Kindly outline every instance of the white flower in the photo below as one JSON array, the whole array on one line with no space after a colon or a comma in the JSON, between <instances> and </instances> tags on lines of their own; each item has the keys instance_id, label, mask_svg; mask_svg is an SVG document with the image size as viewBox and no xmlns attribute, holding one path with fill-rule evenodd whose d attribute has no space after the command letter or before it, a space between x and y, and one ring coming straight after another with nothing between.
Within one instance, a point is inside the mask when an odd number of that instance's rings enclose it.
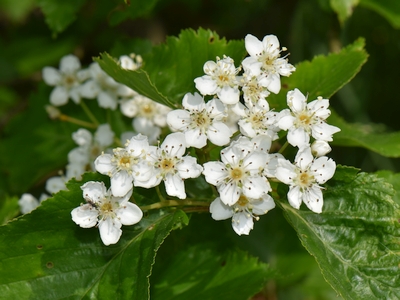
<instances>
[{"instance_id":1,"label":"white flower","mask_svg":"<svg viewBox=\"0 0 400 300\"><path fill-rule=\"evenodd\" d=\"M53 194L57 193L62 190L67 190L67 188L65 184L68 180L70 178L66 178L62 176L52 176L54 177L50 177L46 182L45 188L48 193Z\"/></svg>"},{"instance_id":2,"label":"white flower","mask_svg":"<svg viewBox=\"0 0 400 300\"><path fill-rule=\"evenodd\" d=\"M136 55L133 53L129 55L130 56L124 55L120 56L119 61L120 64L123 69L131 70L135 70L139 69L142 65L143 61L142 57L140 55Z\"/></svg>"},{"instance_id":3,"label":"white flower","mask_svg":"<svg viewBox=\"0 0 400 300\"><path fill-rule=\"evenodd\" d=\"M233 59L229 57L224 56L222 60L218 56L216 62L212 61L207 61L204 65L203 70L206 75L199 77L194 80L196 87L202 95L216 95L223 103L228 104L234 104L238 102L240 94L238 87L239 85L239 81L236 75L237 75L240 69L235 67Z\"/></svg>"},{"instance_id":4,"label":"white flower","mask_svg":"<svg viewBox=\"0 0 400 300\"><path fill-rule=\"evenodd\" d=\"M287 92L287 103L291 111L287 110L288 109L281 111L281 116L277 126L284 130L288 130L287 139L290 144L294 146L301 147L309 144L310 138L310 134L314 139L328 142L332 141L332 135L340 131L340 128L327 124L325 121L330 114L329 105L329 100L318 97L318 99L307 104L307 98L297 89Z\"/></svg>"},{"instance_id":5,"label":"white flower","mask_svg":"<svg viewBox=\"0 0 400 300\"><path fill-rule=\"evenodd\" d=\"M74 177L79 180L84 172L88 170L95 170L94 164L94 160L114 142L114 134L109 124L101 124L97 129L93 136L91 132L86 129L82 128L72 134L73 139L78 146L70 151L68 154L69 163L66 168L67 170L67 179Z\"/></svg>"},{"instance_id":6,"label":"white flower","mask_svg":"<svg viewBox=\"0 0 400 300\"><path fill-rule=\"evenodd\" d=\"M30 212L40 205L40 203L48 198L49 196L43 193L41 195L39 200L31 194L27 193L24 193L18 201L19 206L22 214L25 214Z\"/></svg>"},{"instance_id":7,"label":"white flower","mask_svg":"<svg viewBox=\"0 0 400 300\"><path fill-rule=\"evenodd\" d=\"M242 137L232 143L229 147L221 150L221 158L222 162L217 161L213 161L205 163L203 173L207 182L216 186L220 194L221 201L225 204L230 206L235 204L239 199L242 194L248 198L257 199L271 190L268 180L260 174L265 166L267 158L267 153L259 150L254 150L254 144L248 138Z\"/></svg>"},{"instance_id":8,"label":"white flower","mask_svg":"<svg viewBox=\"0 0 400 300\"><path fill-rule=\"evenodd\" d=\"M150 155L149 160L153 165L155 169L155 173L149 180L143 181L140 186L147 188L157 186L163 179L166 189L166 193L171 196L175 196L181 199L185 199L186 197L184 183L184 179L199 177L203 169L197 162L195 157L189 156L183 156L186 150L186 145L184 133L177 132L168 135L159 148Z\"/></svg>"},{"instance_id":9,"label":"white flower","mask_svg":"<svg viewBox=\"0 0 400 300\"><path fill-rule=\"evenodd\" d=\"M127 97L132 95L133 91L126 86L116 82L116 81L101 69L97 62L93 62L89 67L91 78L82 85L81 89L81 93L82 97L92 99L97 98L98 103L100 107L105 108L109 108L113 110L117 108L118 101L118 97Z\"/></svg>"},{"instance_id":10,"label":"white flower","mask_svg":"<svg viewBox=\"0 0 400 300\"><path fill-rule=\"evenodd\" d=\"M120 107L122 114L128 117L133 118L132 125L136 132L140 133L147 136L150 144L153 144L158 138L161 132L161 128L167 126L166 118L167 114L172 110L170 108L164 105L158 103L142 95L137 95L131 98L122 100Z\"/></svg>"},{"instance_id":11,"label":"white flower","mask_svg":"<svg viewBox=\"0 0 400 300\"><path fill-rule=\"evenodd\" d=\"M241 80L243 95L247 107L254 105L259 102L260 99L263 100L268 97L270 93L268 89L270 82L264 74L258 71L255 75L253 72L254 70L247 68L247 64L243 66L245 72L244 73Z\"/></svg>"},{"instance_id":12,"label":"white flower","mask_svg":"<svg viewBox=\"0 0 400 300\"><path fill-rule=\"evenodd\" d=\"M241 118L238 123L241 133L246 136L252 138L258 135L268 135L274 140L278 138L277 131L278 133L279 129L276 124L277 124L277 113L269 110L269 105L267 101L261 98L257 103L253 105L248 108L244 108L241 114Z\"/></svg>"},{"instance_id":13,"label":"white flower","mask_svg":"<svg viewBox=\"0 0 400 300\"><path fill-rule=\"evenodd\" d=\"M87 78L87 70L81 70L81 65L79 59L75 56L70 54L62 58L60 62L60 69L58 70L52 67L45 67L42 72L43 79L45 83L51 86L55 86L50 96L50 103L55 106L59 106L63 105L67 103L70 97L76 104L80 103L80 90L82 82Z\"/></svg>"},{"instance_id":14,"label":"white flower","mask_svg":"<svg viewBox=\"0 0 400 300\"><path fill-rule=\"evenodd\" d=\"M221 201L220 197L216 198L210 205L210 211L214 220L222 220L227 219L232 217L232 226L235 232L239 235L248 235L254 224L253 219L259 220L258 216L265 214L270 210L274 208L275 204L271 196L267 194L263 194L260 199L252 199L245 196L241 195L238 201L234 205L230 206L227 205Z\"/></svg>"},{"instance_id":15,"label":"white flower","mask_svg":"<svg viewBox=\"0 0 400 300\"><path fill-rule=\"evenodd\" d=\"M122 197L132 189L134 180L138 179L139 181L148 180L151 175L151 167L146 160L146 155L150 153L151 147L148 142L147 137L140 134L135 136L129 141L127 143L125 148L117 148L113 149L113 154L103 153L94 161L95 168L100 174L108 175L111 179L111 190L113 194L118 197Z\"/></svg>"},{"instance_id":16,"label":"white flower","mask_svg":"<svg viewBox=\"0 0 400 300\"><path fill-rule=\"evenodd\" d=\"M268 35L264 37L262 41L258 40L255 36L248 34L245 38L245 46L247 51L250 55L250 57L245 58L242 63L243 67L251 70L251 73L257 76L262 73L265 74L267 81L263 86L267 85L270 91L277 94L281 88L280 76L289 76L295 71L295 67L287 62L286 57L280 57L281 52L278 38L274 35ZM285 52L286 48L281 49Z\"/></svg>"},{"instance_id":17,"label":"white flower","mask_svg":"<svg viewBox=\"0 0 400 300\"><path fill-rule=\"evenodd\" d=\"M81 186L83 193L83 197L87 203L73 209L71 213L72 219L76 224L83 228L89 228L97 225L99 229L101 238L104 244L107 245L118 243L122 233L121 229L122 225L132 225L138 223L142 218L143 214L139 207L129 201L132 191L128 193L123 197L117 197L113 196L110 189L107 191L103 182L98 182L90 181Z\"/></svg>"},{"instance_id":18,"label":"white flower","mask_svg":"<svg viewBox=\"0 0 400 300\"><path fill-rule=\"evenodd\" d=\"M323 184L333 176L336 168L336 165L334 161L325 156L314 159L312 155L310 146L305 146L307 147L300 148L295 158L295 162L293 165L288 161L283 159L279 160L276 170L276 178L285 184L289 185L288 200L291 206L297 209L299 209L302 202L306 204L308 208L314 212L318 213L322 213L323 199L322 188L318 184Z\"/></svg>"},{"instance_id":19,"label":"white flower","mask_svg":"<svg viewBox=\"0 0 400 300\"><path fill-rule=\"evenodd\" d=\"M187 93L184 97L182 103L185 110L174 110L168 113L167 118L167 122L171 129L184 132L187 147L203 148L207 143L207 139L211 141L214 144L220 146L228 144L232 134L230 129L223 121L226 116L224 104L220 100L216 99L211 100L205 103L203 97L196 93L194 95Z\"/></svg>"},{"instance_id":20,"label":"white flower","mask_svg":"<svg viewBox=\"0 0 400 300\"><path fill-rule=\"evenodd\" d=\"M316 157L324 156L332 150L328 143L324 141L320 140L315 140L311 145L312 154Z\"/></svg>"}]
</instances>

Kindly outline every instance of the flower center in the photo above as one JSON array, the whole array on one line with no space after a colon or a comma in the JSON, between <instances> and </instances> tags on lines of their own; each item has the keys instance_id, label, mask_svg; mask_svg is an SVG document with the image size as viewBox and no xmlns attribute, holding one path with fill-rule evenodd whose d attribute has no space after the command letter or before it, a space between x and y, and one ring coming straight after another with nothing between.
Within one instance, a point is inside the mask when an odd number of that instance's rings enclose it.
<instances>
[{"instance_id":1,"label":"flower center","mask_svg":"<svg viewBox=\"0 0 400 300\"><path fill-rule=\"evenodd\" d=\"M68 88L70 88L74 86L77 80L76 79L74 75L70 74L64 76L64 85Z\"/></svg>"},{"instance_id":2,"label":"flower center","mask_svg":"<svg viewBox=\"0 0 400 300\"><path fill-rule=\"evenodd\" d=\"M165 173L167 173L173 170L174 170L174 165L175 167L174 160L170 158L164 158L161 162L159 166Z\"/></svg>"},{"instance_id":3,"label":"flower center","mask_svg":"<svg viewBox=\"0 0 400 300\"><path fill-rule=\"evenodd\" d=\"M312 175L307 171L300 171L300 172L297 177L297 183L300 187L301 188L305 188L310 186L314 183L315 179L313 175Z\"/></svg>"},{"instance_id":4,"label":"flower center","mask_svg":"<svg viewBox=\"0 0 400 300\"><path fill-rule=\"evenodd\" d=\"M243 207L247 206L247 205L249 202L246 196L242 195L241 195L236 203L238 205Z\"/></svg>"},{"instance_id":5,"label":"flower center","mask_svg":"<svg viewBox=\"0 0 400 300\"><path fill-rule=\"evenodd\" d=\"M204 109L203 111L191 115L192 120L196 127L202 129L207 129L209 126L211 122L210 118L206 111Z\"/></svg>"},{"instance_id":6,"label":"flower center","mask_svg":"<svg viewBox=\"0 0 400 300\"><path fill-rule=\"evenodd\" d=\"M101 203L100 210L104 213L112 212L113 208L111 202L106 202L102 204Z\"/></svg>"},{"instance_id":7,"label":"flower center","mask_svg":"<svg viewBox=\"0 0 400 300\"><path fill-rule=\"evenodd\" d=\"M153 105L149 104L144 104L146 105L142 105L141 110L142 115L145 116L149 117L153 116L154 112L154 108Z\"/></svg>"},{"instance_id":8,"label":"flower center","mask_svg":"<svg viewBox=\"0 0 400 300\"><path fill-rule=\"evenodd\" d=\"M120 148L116 148L115 150L114 148L114 157L112 161L116 166L118 170L124 170L131 174L132 171L132 167L136 162L135 158L128 152L124 149Z\"/></svg>"},{"instance_id":9,"label":"flower center","mask_svg":"<svg viewBox=\"0 0 400 300\"><path fill-rule=\"evenodd\" d=\"M243 175L243 171L239 168L233 168L230 172L230 176L234 181L238 181L242 179Z\"/></svg>"}]
</instances>

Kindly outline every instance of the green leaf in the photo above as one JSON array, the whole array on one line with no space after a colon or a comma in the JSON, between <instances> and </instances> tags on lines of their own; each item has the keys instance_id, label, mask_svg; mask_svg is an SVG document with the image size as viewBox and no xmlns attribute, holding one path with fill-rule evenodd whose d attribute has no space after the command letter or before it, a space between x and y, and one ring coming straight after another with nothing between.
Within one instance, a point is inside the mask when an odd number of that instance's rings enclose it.
<instances>
[{"instance_id":1,"label":"green leaf","mask_svg":"<svg viewBox=\"0 0 400 300\"><path fill-rule=\"evenodd\" d=\"M139 71L133 71L123 70L108 54L102 54L101 58L95 59L100 65L105 72L116 80L126 85L153 100L173 108L180 106L183 96L188 92L195 92L194 78L204 75L203 68L205 62L209 60L215 60L217 56L222 57L225 55L229 56L235 60L238 67L246 52L243 41L231 41L227 42L224 38L220 38L216 33L209 30L200 29L197 31L190 29L182 31L178 37L168 37L166 43L153 48L151 53L144 55L144 66Z\"/></svg>"},{"instance_id":2,"label":"green leaf","mask_svg":"<svg viewBox=\"0 0 400 300\"><path fill-rule=\"evenodd\" d=\"M400 132L393 132L389 133L382 131L382 129L373 124L351 124L346 122L334 112L333 112L329 119L329 123L338 127L342 130L335 135L332 144L337 145L344 146L363 147L387 157L400 157Z\"/></svg>"},{"instance_id":3,"label":"green leaf","mask_svg":"<svg viewBox=\"0 0 400 300\"><path fill-rule=\"evenodd\" d=\"M337 13L339 21L343 25L346 20L346 19L350 17L353 11L353 10L358 4L360 0L330 0L330 5L333 10Z\"/></svg>"},{"instance_id":4,"label":"green leaf","mask_svg":"<svg viewBox=\"0 0 400 300\"><path fill-rule=\"evenodd\" d=\"M384 170L376 172L376 174L377 176L384 179L387 182L391 184L396 192L396 193L393 197L393 199L396 203L400 205L400 173L394 173L390 171Z\"/></svg>"},{"instance_id":5,"label":"green leaf","mask_svg":"<svg viewBox=\"0 0 400 300\"><path fill-rule=\"evenodd\" d=\"M362 66L367 60L368 55L364 49L365 43L364 39L360 38L350 45L344 48L338 53L332 53L326 56L317 56L311 61L305 61L296 65L296 71L289 77L282 77L282 87L281 92L277 95L270 95L268 99L271 105L278 109L286 108L286 95L288 91L298 88L304 94L308 94L308 98L311 102L319 96L326 98L330 98L334 94L352 79L360 70Z\"/></svg>"},{"instance_id":6,"label":"green leaf","mask_svg":"<svg viewBox=\"0 0 400 300\"><path fill-rule=\"evenodd\" d=\"M7 223L10 220L14 218L20 213L20 209L18 203L18 198L16 197L7 197L1 201L0 202L0 225Z\"/></svg>"},{"instance_id":7,"label":"green leaf","mask_svg":"<svg viewBox=\"0 0 400 300\"><path fill-rule=\"evenodd\" d=\"M385 18L391 23L393 27L398 28L400 28L400 2L397 0L384 0L386 1L378 0L360 0L360 5L368 8L375 11L381 15Z\"/></svg>"},{"instance_id":8,"label":"green leaf","mask_svg":"<svg viewBox=\"0 0 400 300\"><path fill-rule=\"evenodd\" d=\"M83 203L81 187L82 183L72 180L67 185L70 191L61 191L52 198L45 201L33 212L5 225L0 228L0 294L3 299L80 299L84 298L97 299L149 299L149 284L148 280L157 250L171 230L187 224L188 220L186 214L178 210L172 213L150 213L139 223L133 226L123 226L123 233L121 239L116 245L104 246L99 237L99 232L97 228L84 229L75 224L71 219L71 210ZM88 173L83 176L83 181L100 180L105 177L94 173Z\"/></svg>"},{"instance_id":9,"label":"green leaf","mask_svg":"<svg viewBox=\"0 0 400 300\"><path fill-rule=\"evenodd\" d=\"M70 0L66 1L50 0L38 0L38 4L44 13L46 22L55 35L65 30L67 26L68 26L76 19L76 15L79 10L86 1L87 0Z\"/></svg>"},{"instance_id":10,"label":"green leaf","mask_svg":"<svg viewBox=\"0 0 400 300\"><path fill-rule=\"evenodd\" d=\"M137 92L155 101L170 107L174 109L174 104L167 98L161 94L153 83L150 79L148 74L145 70L141 69L134 71L123 69L111 56L106 53L102 53L100 58L95 58L95 61L97 61L103 70L117 81L124 84L129 87L133 89Z\"/></svg>"},{"instance_id":11,"label":"green leaf","mask_svg":"<svg viewBox=\"0 0 400 300\"><path fill-rule=\"evenodd\" d=\"M137 18L148 14L152 11L159 0L145 0L147 1L139 0L124 0L125 4L119 4L117 8L112 11L109 17L109 23L113 26L118 24L127 19L131 19L132 20Z\"/></svg>"},{"instance_id":12,"label":"green leaf","mask_svg":"<svg viewBox=\"0 0 400 300\"><path fill-rule=\"evenodd\" d=\"M316 259L325 278L338 293L345 299L398 299L400 295L400 288L398 284L400 257L400 208L391 198L394 192L391 186L376 176L363 173L356 175L354 169L338 167L339 171L329 183L324 194L324 206L322 214L317 214L305 209L297 210L293 208L286 202L278 202L284 211L287 218L297 232L300 239L304 246Z\"/></svg>"},{"instance_id":13,"label":"green leaf","mask_svg":"<svg viewBox=\"0 0 400 300\"><path fill-rule=\"evenodd\" d=\"M180 251L171 258L159 275L153 287L152 295L152 299L160 299L165 300L172 299L176 300L195 299L223 300L238 299L247 299L261 290L268 278L271 279L273 273L266 264L260 262L255 258L242 251L225 251L225 253L221 253L205 244L199 244Z\"/></svg>"}]
</instances>

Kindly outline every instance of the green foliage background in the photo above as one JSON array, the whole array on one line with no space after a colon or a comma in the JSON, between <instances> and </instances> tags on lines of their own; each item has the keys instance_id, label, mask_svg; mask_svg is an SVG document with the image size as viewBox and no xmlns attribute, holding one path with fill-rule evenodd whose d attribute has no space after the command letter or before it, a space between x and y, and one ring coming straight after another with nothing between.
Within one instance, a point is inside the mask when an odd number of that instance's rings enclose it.
<instances>
[{"instance_id":1,"label":"green foliage background","mask_svg":"<svg viewBox=\"0 0 400 300\"><path fill-rule=\"evenodd\" d=\"M328 121L343 130L335 136L331 155L338 164L354 166L365 172L378 172L372 175L340 166L326 193L326 215L317 215L305 210L296 211L283 201L277 201L279 207L255 224L255 228L248 237L236 237L228 222L215 222L206 214L188 215L179 210L161 215L151 214L142 225L127 230L120 244L110 247L101 246L95 229L83 232L70 221L68 212L81 202L78 182L70 182L71 193L61 193L29 215L0 228L0 299L89 298L109 299L109 290L117 290L122 299L146 299L149 294L158 299L226 299L246 299L259 292L256 299L337 299L338 295L346 299L400 298L399 267L399 218L400 124L397 117L400 112L397 89L400 78L397 68L400 49L400 2L393 0L292 0L144 1L45 0L3 0L0 5L0 221L4 223L17 215L16 201L21 194L28 191L38 196L45 181L65 165L68 151L75 146L69 136L78 126L49 120L43 108L52 89L41 82L41 69L45 66L56 66L63 55L74 52L86 66L95 57L107 72L127 84L172 107L176 106L186 92L194 91L193 78L202 74L203 61L227 54L239 61L246 53L239 50L247 32L261 38L267 34L275 34L290 53L290 62L296 64L297 72L283 82L283 92L270 100L279 109L286 91L298 87L312 99L319 95L330 98L334 112ZM131 52L142 54L146 62L143 71L124 74L110 58ZM159 251L142 252L143 257L132 257L137 246ZM86 180L98 179L100 175L88 174ZM112 273L127 277L120 283ZM206 30L196 31L199 27L214 30L218 35ZM116 120L115 116L106 115L103 120ZM284 197L286 191L278 191L277 197ZM158 76L160 70L167 70L165 76ZM74 114L74 106L66 110ZM200 52L190 51L189 45ZM49 285L55 291L48 293ZM193 28L195 32L182 29Z\"/></svg>"}]
</instances>

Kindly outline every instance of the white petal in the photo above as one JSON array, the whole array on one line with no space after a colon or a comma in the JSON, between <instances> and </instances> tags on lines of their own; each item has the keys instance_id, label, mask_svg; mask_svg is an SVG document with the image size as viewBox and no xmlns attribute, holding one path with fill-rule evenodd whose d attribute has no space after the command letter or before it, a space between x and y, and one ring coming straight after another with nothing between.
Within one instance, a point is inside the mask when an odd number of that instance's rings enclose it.
<instances>
[{"instance_id":1,"label":"white petal","mask_svg":"<svg viewBox=\"0 0 400 300\"><path fill-rule=\"evenodd\" d=\"M83 84L80 89L81 96L85 98L91 99L96 98L100 90L98 85L97 84L94 80L89 80Z\"/></svg>"},{"instance_id":2,"label":"white petal","mask_svg":"<svg viewBox=\"0 0 400 300\"><path fill-rule=\"evenodd\" d=\"M24 214L28 213L35 209L35 208L39 206L39 201L32 195L28 193L24 193L18 201L18 205L19 203L21 213Z\"/></svg>"},{"instance_id":3,"label":"white petal","mask_svg":"<svg viewBox=\"0 0 400 300\"><path fill-rule=\"evenodd\" d=\"M188 127L191 122L190 114L188 111L184 110L173 110L168 113L167 118L167 123L173 131L174 130L181 131L185 131Z\"/></svg>"},{"instance_id":4,"label":"white petal","mask_svg":"<svg viewBox=\"0 0 400 300\"><path fill-rule=\"evenodd\" d=\"M58 85L61 81L61 76L60 72L56 69L52 67L45 67L44 69L43 67L42 75L43 79L47 85L53 86Z\"/></svg>"},{"instance_id":5,"label":"white petal","mask_svg":"<svg viewBox=\"0 0 400 300\"><path fill-rule=\"evenodd\" d=\"M288 132L287 137L288 142L293 146L301 148L309 144L309 142L310 138L308 133L301 127L299 128L291 127Z\"/></svg>"},{"instance_id":6,"label":"white petal","mask_svg":"<svg viewBox=\"0 0 400 300\"><path fill-rule=\"evenodd\" d=\"M210 205L209 209L213 219L216 220L224 220L232 217L234 213L234 209L230 206L226 205L221 201L219 197L217 197Z\"/></svg>"},{"instance_id":7,"label":"white petal","mask_svg":"<svg viewBox=\"0 0 400 300\"><path fill-rule=\"evenodd\" d=\"M57 193L62 190L67 190L65 183L65 179L64 179L60 176L56 176L49 178L46 182L46 188L45 186L46 191L52 194L53 193Z\"/></svg>"},{"instance_id":8,"label":"white petal","mask_svg":"<svg viewBox=\"0 0 400 300\"><path fill-rule=\"evenodd\" d=\"M245 212L239 212L235 214L234 215L232 219L232 226L235 232L239 235L248 235L249 233L253 228L254 223L251 215Z\"/></svg>"},{"instance_id":9,"label":"white petal","mask_svg":"<svg viewBox=\"0 0 400 300\"><path fill-rule=\"evenodd\" d=\"M278 166L276 169L276 178L282 182L289 185L293 183L293 179L296 178L297 175L295 171L295 166L292 165L288 160L278 159Z\"/></svg>"},{"instance_id":10,"label":"white petal","mask_svg":"<svg viewBox=\"0 0 400 300\"><path fill-rule=\"evenodd\" d=\"M291 115L287 115L283 116L279 119L278 124L279 128L281 128L283 130L287 130L292 127L294 126L295 117Z\"/></svg>"},{"instance_id":11,"label":"white petal","mask_svg":"<svg viewBox=\"0 0 400 300\"><path fill-rule=\"evenodd\" d=\"M275 207L275 203L273 199L270 195L266 194L264 194L259 200L255 201L251 201L252 208L252 212L257 215L262 215L267 213L267 212Z\"/></svg>"},{"instance_id":12,"label":"white petal","mask_svg":"<svg viewBox=\"0 0 400 300\"><path fill-rule=\"evenodd\" d=\"M312 143L311 147L312 153L315 157L320 157L325 155L331 151L331 148L327 142L320 140L316 140Z\"/></svg>"},{"instance_id":13,"label":"white petal","mask_svg":"<svg viewBox=\"0 0 400 300\"><path fill-rule=\"evenodd\" d=\"M224 164L218 161L212 161L203 164L203 169L204 167L203 173L205 176L206 181L211 184L216 186L220 184L227 178L228 174L228 172Z\"/></svg>"},{"instance_id":14,"label":"white petal","mask_svg":"<svg viewBox=\"0 0 400 300\"><path fill-rule=\"evenodd\" d=\"M306 99L304 95L298 89L294 89L296 90L290 91L287 94L287 103L293 112L302 112L306 107Z\"/></svg>"},{"instance_id":15,"label":"white petal","mask_svg":"<svg viewBox=\"0 0 400 300\"><path fill-rule=\"evenodd\" d=\"M314 173L315 180L319 183L322 184L333 177L336 168L336 164L332 159L328 159L328 157L322 156L324 157L317 158L312 164L310 168Z\"/></svg>"},{"instance_id":16,"label":"white petal","mask_svg":"<svg viewBox=\"0 0 400 300\"><path fill-rule=\"evenodd\" d=\"M122 234L121 225L121 223L116 219L107 218L107 219L100 221L99 224L100 237L101 237L103 243L107 246L111 244L116 244L119 240Z\"/></svg>"},{"instance_id":17,"label":"white petal","mask_svg":"<svg viewBox=\"0 0 400 300\"><path fill-rule=\"evenodd\" d=\"M130 155L134 157L138 157L142 155L143 153L147 153L149 148L149 145L147 136L140 134L137 135L132 137L127 146L126 145L126 150L129 151Z\"/></svg>"},{"instance_id":18,"label":"white petal","mask_svg":"<svg viewBox=\"0 0 400 300\"><path fill-rule=\"evenodd\" d=\"M195 178L199 177L203 169L201 165L197 164L197 161L195 157L190 156L186 156L182 158L182 160L176 166L177 171L179 172L179 176L184 179L191 178Z\"/></svg>"},{"instance_id":19,"label":"white petal","mask_svg":"<svg viewBox=\"0 0 400 300\"><path fill-rule=\"evenodd\" d=\"M333 139L332 140L332 135L340 131L340 128L328 124L323 121L320 121L320 122L312 126L312 135L315 139L320 140L327 141L331 142Z\"/></svg>"},{"instance_id":20,"label":"white petal","mask_svg":"<svg viewBox=\"0 0 400 300\"><path fill-rule=\"evenodd\" d=\"M245 47L250 56L256 56L262 54L264 50L263 43L256 37L250 34L247 34L245 38Z\"/></svg>"},{"instance_id":21,"label":"white petal","mask_svg":"<svg viewBox=\"0 0 400 300\"><path fill-rule=\"evenodd\" d=\"M244 195L249 198L257 199L261 197L264 194L272 190L271 189L269 182L263 177L250 177L245 180L244 179L242 190Z\"/></svg>"},{"instance_id":22,"label":"white petal","mask_svg":"<svg viewBox=\"0 0 400 300\"><path fill-rule=\"evenodd\" d=\"M167 194L171 196L175 196L181 199L185 199L187 197L186 196L183 179L177 174L167 174L167 175L164 180L166 190Z\"/></svg>"},{"instance_id":23,"label":"white petal","mask_svg":"<svg viewBox=\"0 0 400 300\"><path fill-rule=\"evenodd\" d=\"M243 165L245 166L246 171L250 171L252 173L256 172L257 173L258 173L260 169L264 168L265 165L268 157L266 152L263 152L256 150L246 156L243 161Z\"/></svg>"},{"instance_id":24,"label":"white petal","mask_svg":"<svg viewBox=\"0 0 400 300\"><path fill-rule=\"evenodd\" d=\"M221 146L229 144L232 133L230 129L225 123L219 122L214 122L209 128L207 132L208 139L209 139L214 145Z\"/></svg>"},{"instance_id":25,"label":"white petal","mask_svg":"<svg viewBox=\"0 0 400 300\"><path fill-rule=\"evenodd\" d=\"M204 132L203 134L200 129L196 128L196 129L185 131L185 135L186 145L188 147L194 147L200 149L207 145L207 136Z\"/></svg>"},{"instance_id":26,"label":"white petal","mask_svg":"<svg viewBox=\"0 0 400 300\"><path fill-rule=\"evenodd\" d=\"M98 218L98 211L90 204L85 204L76 208L71 211L72 220L78 225L83 228L89 228L93 227L97 224Z\"/></svg>"},{"instance_id":27,"label":"white petal","mask_svg":"<svg viewBox=\"0 0 400 300\"><path fill-rule=\"evenodd\" d=\"M87 146L91 144L92 142L92 134L87 129L81 128L72 134L72 138L78 146Z\"/></svg>"},{"instance_id":28,"label":"white petal","mask_svg":"<svg viewBox=\"0 0 400 300\"><path fill-rule=\"evenodd\" d=\"M172 133L167 136L166 137L160 147L162 150L169 154L169 156L174 157L182 157L186 150L186 146L185 135L182 133L178 132L176 133Z\"/></svg>"},{"instance_id":29,"label":"white petal","mask_svg":"<svg viewBox=\"0 0 400 300\"><path fill-rule=\"evenodd\" d=\"M62 86L56 86L52 91L50 95L50 103L55 106L60 106L65 105L68 101L69 95L67 90Z\"/></svg>"},{"instance_id":30,"label":"white petal","mask_svg":"<svg viewBox=\"0 0 400 300\"><path fill-rule=\"evenodd\" d=\"M122 197L126 195L133 187L133 177L125 171L120 171L116 173L111 177L111 186L112 194L117 197Z\"/></svg>"},{"instance_id":31,"label":"white petal","mask_svg":"<svg viewBox=\"0 0 400 300\"><path fill-rule=\"evenodd\" d=\"M264 49L268 50L269 53L277 55L277 54L274 53L280 53L276 51L278 50L279 51L280 44L278 38L274 35L267 35L263 38L262 42L263 46Z\"/></svg>"},{"instance_id":32,"label":"white petal","mask_svg":"<svg viewBox=\"0 0 400 300\"><path fill-rule=\"evenodd\" d=\"M306 146L301 148L300 148L297 154L296 155L295 160L297 167L298 167L302 170L307 170L312 162L314 158L312 155L310 146Z\"/></svg>"},{"instance_id":33,"label":"white petal","mask_svg":"<svg viewBox=\"0 0 400 300\"><path fill-rule=\"evenodd\" d=\"M74 55L70 54L63 57L62 58L60 62L60 70L61 72L69 74L74 73L80 69L81 67L81 65L79 59Z\"/></svg>"},{"instance_id":34,"label":"white petal","mask_svg":"<svg viewBox=\"0 0 400 300\"><path fill-rule=\"evenodd\" d=\"M316 213L320 213L322 212L323 202L323 195L321 190L319 186L315 185L314 185L303 194L303 201L307 206L310 210Z\"/></svg>"},{"instance_id":35,"label":"white petal","mask_svg":"<svg viewBox=\"0 0 400 300\"><path fill-rule=\"evenodd\" d=\"M120 109L123 115L127 116L132 118L137 115L138 111L138 107L135 100L133 99L128 99L130 100L125 100L121 101L120 105Z\"/></svg>"},{"instance_id":36,"label":"white petal","mask_svg":"<svg viewBox=\"0 0 400 300\"><path fill-rule=\"evenodd\" d=\"M101 147L105 147L110 146L113 142L115 133L111 130L111 128L109 124L102 124L100 125L99 125L94 135L94 138Z\"/></svg>"},{"instance_id":37,"label":"white petal","mask_svg":"<svg viewBox=\"0 0 400 300\"><path fill-rule=\"evenodd\" d=\"M300 190L300 187L298 186L293 186L291 187L290 188L288 194L287 193L289 203L291 206L297 209L299 209L302 202L303 194Z\"/></svg>"},{"instance_id":38,"label":"white petal","mask_svg":"<svg viewBox=\"0 0 400 300\"><path fill-rule=\"evenodd\" d=\"M272 73L274 74L269 74L267 78L269 81L268 90L276 94L278 94L280 91L281 87L281 83L280 76L276 73Z\"/></svg>"},{"instance_id":39,"label":"white petal","mask_svg":"<svg viewBox=\"0 0 400 300\"><path fill-rule=\"evenodd\" d=\"M215 81L210 78L211 77L206 75L202 77L199 77L194 80L196 88L199 90L202 95L212 95L216 94L218 87Z\"/></svg>"},{"instance_id":40,"label":"white petal","mask_svg":"<svg viewBox=\"0 0 400 300\"><path fill-rule=\"evenodd\" d=\"M117 95L114 93L107 91L108 92L102 91L98 94L98 96L97 98L99 106L103 108L111 108L109 109L115 110L117 107Z\"/></svg>"},{"instance_id":41,"label":"white petal","mask_svg":"<svg viewBox=\"0 0 400 300\"><path fill-rule=\"evenodd\" d=\"M105 198L107 193L107 190L104 183L102 182L89 181L82 185L81 188L83 192L83 198L87 201L93 202L96 203Z\"/></svg>"},{"instance_id":42,"label":"white petal","mask_svg":"<svg viewBox=\"0 0 400 300\"><path fill-rule=\"evenodd\" d=\"M142 219L143 215L143 213L140 208L136 205L130 202L127 202L122 206L118 209L117 216L120 220L123 225L132 225L137 223Z\"/></svg>"},{"instance_id":43,"label":"white petal","mask_svg":"<svg viewBox=\"0 0 400 300\"><path fill-rule=\"evenodd\" d=\"M220 101L226 104L236 104L239 100L240 92L238 88L236 87L224 86L217 94Z\"/></svg>"},{"instance_id":44,"label":"white petal","mask_svg":"<svg viewBox=\"0 0 400 300\"><path fill-rule=\"evenodd\" d=\"M234 183L228 183L226 184L224 183L218 186L218 190L220 194L220 198L223 203L230 206L234 204L238 201L239 198L241 193L241 189Z\"/></svg>"},{"instance_id":45,"label":"white petal","mask_svg":"<svg viewBox=\"0 0 400 300\"><path fill-rule=\"evenodd\" d=\"M186 110L195 111L201 111L205 108L205 104L204 100L202 96L196 92L193 94L189 93L185 94L185 95L182 101L182 105Z\"/></svg>"},{"instance_id":46,"label":"white petal","mask_svg":"<svg viewBox=\"0 0 400 300\"><path fill-rule=\"evenodd\" d=\"M115 168L115 167L112 163L112 161L113 155L105 153L97 157L94 163L96 171L97 171L102 174L110 176L114 172Z\"/></svg>"}]
</instances>

